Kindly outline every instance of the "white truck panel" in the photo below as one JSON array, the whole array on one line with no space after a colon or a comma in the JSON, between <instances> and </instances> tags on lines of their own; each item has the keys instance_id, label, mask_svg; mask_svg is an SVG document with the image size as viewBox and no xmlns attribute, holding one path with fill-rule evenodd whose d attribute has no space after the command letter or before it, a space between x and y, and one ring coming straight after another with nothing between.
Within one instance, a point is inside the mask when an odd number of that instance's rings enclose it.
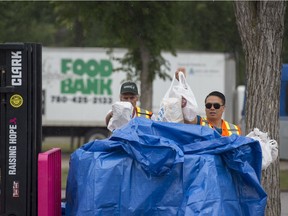
<instances>
[{"instance_id":1,"label":"white truck panel","mask_svg":"<svg viewBox=\"0 0 288 216\"><path fill-rule=\"evenodd\" d=\"M112 73L111 76L102 78L98 72L94 77L90 77L85 73L81 75L73 73L73 62L77 61L77 59L81 59L85 63L92 59L98 64L101 60L110 60L105 49L88 49L50 48L44 48L42 56L43 62L43 90L45 90L43 125L90 125L105 126L104 120L107 113L111 108L111 105L119 99L119 94L120 82L125 78L125 74L120 72ZM101 83L101 79L105 83L112 81L108 88L112 91L108 94L106 90L103 94L99 92L95 94L92 91L86 94L79 91L74 92L76 93L61 93L61 82L70 78L74 84L72 85L85 89L89 80L93 82L96 80L96 89ZM69 68L65 75L61 70L61 59L71 59L72 61L65 65ZM113 68L118 67L116 61L113 61ZM120 51L121 56L125 51Z\"/></svg>"},{"instance_id":2,"label":"white truck panel","mask_svg":"<svg viewBox=\"0 0 288 216\"><path fill-rule=\"evenodd\" d=\"M92 48L43 48L42 56L43 86L44 93L43 98L43 117L42 121L44 126L71 126L75 125L82 126L101 126L105 127L104 119L112 104L119 100L119 92L121 83L126 77L125 72L113 72L109 77L109 65L109 61L113 69L120 67L119 63L114 60L110 60L106 49ZM193 91L199 106L199 115L205 115L204 104L204 100L208 93L215 90L222 92L226 95L227 107L229 107L225 113L225 117L228 121L232 121L233 103L233 93L235 89L235 61L227 58L227 54L219 53L185 52L178 51L176 57L166 51L162 54L164 58L170 62L170 74L172 77L178 67L185 67L188 75L187 79L190 86ZM170 80L163 81L158 77L153 84L153 106L152 111L157 114L161 100L171 84ZM113 53L113 57L123 57L127 50L123 49L115 49ZM105 85L101 93L101 82ZM93 92L93 86L98 89L97 92ZM229 65L229 70L227 69L228 61L233 63ZM108 66L102 65L102 61L106 62ZM227 85L227 79L231 80ZM73 88L75 92L72 92Z\"/></svg>"}]
</instances>

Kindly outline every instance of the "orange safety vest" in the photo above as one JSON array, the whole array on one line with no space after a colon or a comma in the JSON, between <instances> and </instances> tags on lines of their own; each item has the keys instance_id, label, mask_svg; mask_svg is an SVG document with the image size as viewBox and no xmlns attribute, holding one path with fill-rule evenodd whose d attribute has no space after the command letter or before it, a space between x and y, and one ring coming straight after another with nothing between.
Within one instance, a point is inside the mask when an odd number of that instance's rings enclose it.
<instances>
[{"instance_id":1,"label":"orange safety vest","mask_svg":"<svg viewBox=\"0 0 288 216\"><path fill-rule=\"evenodd\" d=\"M241 131L239 127L226 121L222 119L222 126L221 124L222 134L220 135L225 136L229 136L233 134L241 135ZM211 128L214 128L213 125L212 125L208 122L207 118L205 118L201 117L200 125L205 126L207 126Z\"/></svg>"},{"instance_id":2,"label":"orange safety vest","mask_svg":"<svg viewBox=\"0 0 288 216\"><path fill-rule=\"evenodd\" d=\"M143 117L151 119L151 117L153 114L153 113L147 110L143 109L139 107L136 107L136 113L137 117Z\"/></svg>"}]
</instances>

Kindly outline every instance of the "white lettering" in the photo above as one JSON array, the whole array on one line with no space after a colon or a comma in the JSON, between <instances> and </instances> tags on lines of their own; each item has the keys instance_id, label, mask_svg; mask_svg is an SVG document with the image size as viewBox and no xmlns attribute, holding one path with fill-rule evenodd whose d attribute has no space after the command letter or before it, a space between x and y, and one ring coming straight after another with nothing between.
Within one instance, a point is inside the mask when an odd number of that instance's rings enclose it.
<instances>
[{"instance_id":1,"label":"white lettering","mask_svg":"<svg viewBox=\"0 0 288 216\"><path fill-rule=\"evenodd\" d=\"M17 125L9 125L9 144L17 144L17 134L16 129L17 131Z\"/></svg>"},{"instance_id":2,"label":"white lettering","mask_svg":"<svg viewBox=\"0 0 288 216\"><path fill-rule=\"evenodd\" d=\"M12 71L11 80L12 86L21 86L22 84L22 52L20 51L13 52L12 50L11 55L11 73Z\"/></svg>"},{"instance_id":3,"label":"white lettering","mask_svg":"<svg viewBox=\"0 0 288 216\"><path fill-rule=\"evenodd\" d=\"M9 148L8 165L8 174L11 175L16 175L17 173L17 163L16 165L17 159L17 129L16 118L10 120L10 123L13 123L9 125Z\"/></svg>"},{"instance_id":4,"label":"white lettering","mask_svg":"<svg viewBox=\"0 0 288 216\"><path fill-rule=\"evenodd\" d=\"M9 160L8 158L9 165L9 169L8 174L11 175L16 175L16 160L17 162L16 155L17 157L16 153L16 149L17 150L16 146L9 146Z\"/></svg>"}]
</instances>

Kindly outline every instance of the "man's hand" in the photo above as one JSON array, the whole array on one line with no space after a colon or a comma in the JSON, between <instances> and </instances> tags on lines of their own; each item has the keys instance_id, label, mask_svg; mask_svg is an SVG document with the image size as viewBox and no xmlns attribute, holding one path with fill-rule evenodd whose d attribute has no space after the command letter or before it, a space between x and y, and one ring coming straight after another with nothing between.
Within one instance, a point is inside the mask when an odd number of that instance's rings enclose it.
<instances>
[{"instance_id":1,"label":"man's hand","mask_svg":"<svg viewBox=\"0 0 288 216\"><path fill-rule=\"evenodd\" d=\"M181 108L183 108L187 105L187 101L186 98L182 97L181 106Z\"/></svg>"},{"instance_id":2,"label":"man's hand","mask_svg":"<svg viewBox=\"0 0 288 216\"><path fill-rule=\"evenodd\" d=\"M179 67L175 73L175 77L179 82L179 72L182 72L186 78L186 69L184 67L180 67L180 69Z\"/></svg>"}]
</instances>

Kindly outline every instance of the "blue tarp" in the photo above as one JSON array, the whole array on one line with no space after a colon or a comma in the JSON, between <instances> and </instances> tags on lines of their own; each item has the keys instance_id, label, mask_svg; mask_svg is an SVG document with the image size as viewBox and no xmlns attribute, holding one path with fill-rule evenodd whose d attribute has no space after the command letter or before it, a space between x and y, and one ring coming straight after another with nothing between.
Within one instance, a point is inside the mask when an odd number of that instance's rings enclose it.
<instances>
[{"instance_id":1,"label":"blue tarp","mask_svg":"<svg viewBox=\"0 0 288 216\"><path fill-rule=\"evenodd\" d=\"M114 131L110 138L90 142L78 149L71 155L70 166L67 182L66 197L66 215L81 215L90 216L99 215L104 216L117 215L126 216L135 215L160 216L175 215L242 216L255 215L259 216L264 215L267 195L260 184L262 155L259 142L243 136L233 135L229 137L222 137L215 131L207 127L175 123L158 122L142 118L135 118L122 128Z\"/></svg>"}]
</instances>

